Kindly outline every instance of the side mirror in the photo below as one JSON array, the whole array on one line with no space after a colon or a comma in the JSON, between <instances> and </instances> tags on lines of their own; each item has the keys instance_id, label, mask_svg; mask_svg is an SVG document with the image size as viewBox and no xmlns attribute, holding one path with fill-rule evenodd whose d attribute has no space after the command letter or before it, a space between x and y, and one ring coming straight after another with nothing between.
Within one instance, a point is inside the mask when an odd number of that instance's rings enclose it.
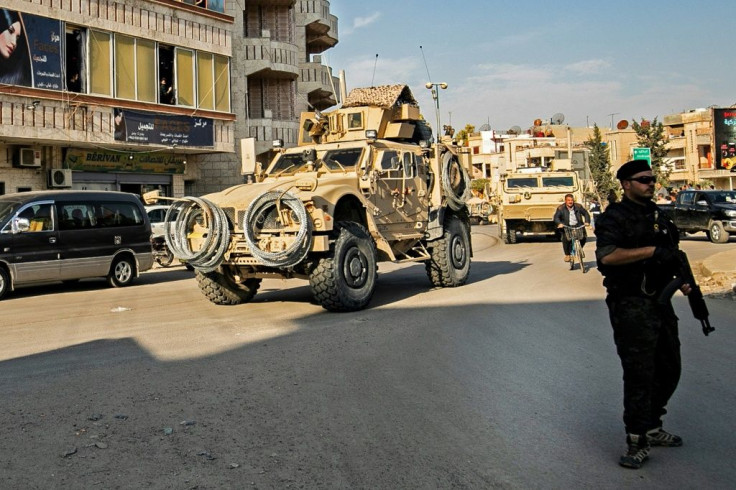
<instances>
[{"instance_id":1,"label":"side mirror","mask_svg":"<svg viewBox=\"0 0 736 490\"><path fill-rule=\"evenodd\" d=\"M27 218L23 218L17 217L12 220L12 233L15 234L27 232L30 230L30 220Z\"/></svg>"},{"instance_id":2,"label":"side mirror","mask_svg":"<svg viewBox=\"0 0 736 490\"><path fill-rule=\"evenodd\" d=\"M703 207L707 207L708 205L707 201L703 200L700 200L696 202L696 205L699 206Z\"/></svg>"}]
</instances>

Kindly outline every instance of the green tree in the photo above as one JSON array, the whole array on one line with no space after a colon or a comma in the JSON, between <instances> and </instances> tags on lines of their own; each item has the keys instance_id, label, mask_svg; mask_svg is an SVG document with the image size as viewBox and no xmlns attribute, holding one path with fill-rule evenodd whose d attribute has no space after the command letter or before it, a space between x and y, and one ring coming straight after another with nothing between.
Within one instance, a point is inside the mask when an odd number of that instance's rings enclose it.
<instances>
[{"instance_id":1,"label":"green tree","mask_svg":"<svg viewBox=\"0 0 736 490\"><path fill-rule=\"evenodd\" d=\"M466 124L464 128L457 133L456 138L457 144L461 146L466 146L468 141L469 136L475 132L475 126L470 124Z\"/></svg>"},{"instance_id":2,"label":"green tree","mask_svg":"<svg viewBox=\"0 0 736 490\"><path fill-rule=\"evenodd\" d=\"M671 168L663 163L666 155L665 141L663 124L655 118L651 123L643 119L638 123L632 119L632 127L636 133L639 147L647 147L651 150L652 170L658 181L666 188L669 184L669 177L671 172Z\"/></svg>"},{"instance_id":3,"label":"green tree","mask_svg":"<svg viewBox=\"0 0 736 490\"><path fill-rule=\"evenodd\" d=\"M596 123L593 129L593 135L583 143L590 149L589 162L590 171L595 185L599 201L607 198L611 192L615 193L618 187L611 172L610 156L607 146L602 140L602 134Z\"/></svg>"}]
</instances>

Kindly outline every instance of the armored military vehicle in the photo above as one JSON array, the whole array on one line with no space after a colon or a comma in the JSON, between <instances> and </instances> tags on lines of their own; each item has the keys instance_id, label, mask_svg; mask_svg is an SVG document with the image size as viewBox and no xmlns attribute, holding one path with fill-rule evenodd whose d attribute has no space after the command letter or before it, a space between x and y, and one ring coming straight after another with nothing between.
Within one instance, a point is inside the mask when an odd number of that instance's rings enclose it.
<instances>
[{"instance_id":1,"label":"armored military vehicle","mask_svg":"<svg viewBox=\"0 0 736 490\"><path fill-rule=\"evenodd\" d=\"M176 257L195 267L197 281L203 294L215 304L240 304L252 300L264 278L307 278L316 301L329 311L353 311L367 307L376 286L378 261L423 262L431 284L440 287L455 287L466 283L472 254L467 199L470 195L470 155L452 144L427 144L432 135L408 86L396 85L352 90L340 108L326 113L308 112L301 115L298 147L280 150L264 170L256 166L255 183L239 185L200 198L188 196L174 203L171 212L178 212L177 219L167 222L166 238Z\"/></svg>"},{"instance_id":2,"label":"armored military vehicle","mask_svg":"<svg viewBox=\"0 0 736 490\"><path fill-rule=\"evenodd\" d=\"M563 201L566 194L573 194L576 202L582 202L583 194L576 171L556 171L533 167L506 174L499 183L496 197L499 203L496 207L499 233L504 242L514 244L522 237L537 236L553 236L557 234L557 229L553 220L556 209Z\"/></svg>"}]
</instances>

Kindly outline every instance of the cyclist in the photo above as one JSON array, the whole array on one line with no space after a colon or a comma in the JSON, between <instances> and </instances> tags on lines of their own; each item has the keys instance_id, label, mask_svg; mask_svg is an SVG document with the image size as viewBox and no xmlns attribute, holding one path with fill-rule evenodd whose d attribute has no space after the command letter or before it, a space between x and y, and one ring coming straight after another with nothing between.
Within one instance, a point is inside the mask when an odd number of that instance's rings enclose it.
<instances>
[{"instance_id":1,"label":"cyclist","mask_svg":"<svg viewBox=\"0 0 736 490\"><path fill-rule=\"evenodd\" d=\"M590 215L583 205L575 203L573 194L565 194L565 202L558 207L554 216L554 221L557 225L561 232L565 226L578 227L590 222ZM567 239L565 233L562 233L562 244L565 262L570 262L571 258L571 241ZM586 234L583 228L583 237L580 241L581 248L586 243Z\"/></svg>"}]
</instances>

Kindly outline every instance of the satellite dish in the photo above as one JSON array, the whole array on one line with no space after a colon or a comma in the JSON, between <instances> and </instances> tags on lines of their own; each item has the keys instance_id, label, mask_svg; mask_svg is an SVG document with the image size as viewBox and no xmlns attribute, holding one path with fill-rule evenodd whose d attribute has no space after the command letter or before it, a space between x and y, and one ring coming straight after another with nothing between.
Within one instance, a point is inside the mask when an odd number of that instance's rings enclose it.
<instances>
[{"instance_id":1,"label":"satellite dish","mask_svg":"<svg viewBox=\"0 0 736 490\"><path fill-rule=\"evenodd\" d=\"M628 126L628 121L626 120L620 120L617 124L617 129L621 130L625 130Z\"/></svg>"},{"instance_id":2,"label":"satellite dish","mask_svg":"<svg viewBox=\"0 0 736 490\"><path fill-rule=\"evenodd\" d=\"M516 125L513 125L508 131L509 134L513 134L517 135L521 134L521 130L520 126Z\"/></svg>"},{"instance_id":3,"label":"satellite dish","mask_svg":"<svg viewBox=\"0 0 736 490\"><path fill-rule=\"evenodd\" d=\"M489 124L485 123L484 124L480 126L479 131L487 131L491 130L491 128Z\"/></svg>"},{"instance_id":4,"label":"satellite dish","mask_svg":"<svg viewBox=\"0 0 736 490\"><path fill-rule=\"evenodd\" d=\"M552 116L551 120L551 124L558 125L562 124L563 123L565 118L563 114L561 113L557 113Z\"/></svg>"},{"instance_id":5,"label":"satellite dish","mask_svg":"<svg viewBox=\"0 0 736 490\"><path fill-rule=\"evenodd\" d=\"M542 120L540 118L536 118L538 119L535 119L533 125L536 126L541 126L542 124Z\"/></svg>"}]
</instances>

